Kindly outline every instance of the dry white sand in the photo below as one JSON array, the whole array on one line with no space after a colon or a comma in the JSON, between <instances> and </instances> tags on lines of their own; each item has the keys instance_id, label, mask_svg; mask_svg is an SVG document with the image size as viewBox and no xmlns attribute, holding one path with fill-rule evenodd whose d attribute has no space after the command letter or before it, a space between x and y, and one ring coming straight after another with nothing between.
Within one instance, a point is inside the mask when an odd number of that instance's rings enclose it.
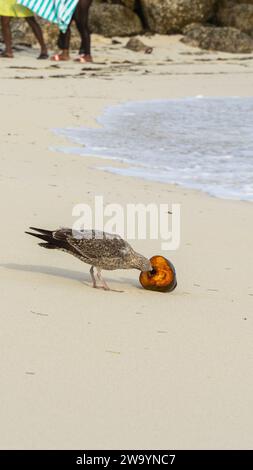
<instances>
[{"instance_id":1,"label":"dry white sand","mask_svg":"<svg viewBox=\"0 0 253 470\"><path fill-rule=\"evenodd\" d=\"M146 43L156 45L152 56L134 53L99 37L94 40L94 57L98 64L83 66L70 62L55 68L51 62L36 62L34 53L20 52L13 61L0 60L1 125L0 130L1 147L0 188L1 213L0 380L1 385L0 416L0 447L9 449L74 448L158 448L224 448L252 448L252 371L253 367L252 338L253 321L252 204L214 199L196 191L114 175L96 170L102 160L62 154L48 150L50 146L65 145L64 139L55 136L51 130L56 127L75 127L95 124L95 118L108 105L124 101L201 95L212 96L252 96L253 54L243 61L240 56L202 52L180 44L177 37L144 39ZM182 203L182 239L180 249L170 255L178 274L178 288L171 295L149 292L139 288L137 271L108 273L107 279L111 286L125 293L107 292L91 288L87 266L65 254L43 250L23 232L31 225L51 228L72 224L71 208L78 202L92 203L95 194L103 194L105 202ZM132 242L135 248L149 257L160 252L160 241Z\"/></svg>"}]
</instances>

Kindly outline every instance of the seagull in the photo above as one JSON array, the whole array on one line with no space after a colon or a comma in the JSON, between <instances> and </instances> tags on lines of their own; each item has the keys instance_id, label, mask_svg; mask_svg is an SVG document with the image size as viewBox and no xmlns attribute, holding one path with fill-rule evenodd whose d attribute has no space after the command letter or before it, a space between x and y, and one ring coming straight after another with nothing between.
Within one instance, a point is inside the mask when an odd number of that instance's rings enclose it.
<instances>
[{"instance_id":1,"label":"seagull","mask_svg":"<svg viewBox=\"0 0 253 470\"><path fill-rule=\"evenodd\" d=\"M94 289L98 287L94 272L95 267L97 271L97 277L101 282L104 290L110 290L106 282L101 275L101 270L132 269L137 269L141 271L151 271L152 267L150 261L140 254L134 251L130 244L118 235L96 230L87 230L79 231L68 228L60 228L52 231L33 227L29 227L34 232L26 231L25 233L43 240L45 242L38 244L44 248L61 250L68 253L78 258L85 263L91 265L90 273Z\"/></svg>"}]
</instances>

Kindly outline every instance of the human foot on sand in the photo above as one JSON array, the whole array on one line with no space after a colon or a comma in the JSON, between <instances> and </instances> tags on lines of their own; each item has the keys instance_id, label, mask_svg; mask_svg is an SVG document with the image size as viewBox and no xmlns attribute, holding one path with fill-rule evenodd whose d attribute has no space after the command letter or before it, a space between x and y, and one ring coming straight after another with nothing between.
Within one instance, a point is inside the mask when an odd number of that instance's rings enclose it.
<instances>
[{"instance_id":1,"label":"human foot on sand","mask_svg":"<svg viewBox=\"0 0 253 470\"><path fill-rule=\"evenodd\" d=\"M81 55L75 59L74 60L75 62L84 63L89 62L87 63L92 63L93 61L93 59L91 55L87 54L83 54Z\"/></svg>"},{"instance_id":2,"label":"human foot on sand","mask_svg":"<svg viewBox=\"0 0 253 470\"><path fill-rule=\"evenodd\" d=\"M60 54L55 54L49 58L53 61L57 61L55 62L62 61L66 61L70 60L70 58L68 54L62 53Z\"/></svg>"},{"instance_id":3,"label":"human foot on sand","mask_svg":"<svg viewBox=\"0 0 253 470\"><path fill-rule=\"evenodd\" d=\"M40 55L36 58L39 60L45 60L49 58L49 56L46 50L45 53L43 50L43 52L41 51Z\"/></svg>"},{"instance_id":4,"label":"human foot on sand","mask_svg":"<svg viewBox=\"0 0 253 470\"><path fill-rule=\"evenodd\" d=\"M3 58L13 58L14 56L13 57L13 52L11 51L3 51L0 53L0 57Z\"/></svg>"}]
</instances>

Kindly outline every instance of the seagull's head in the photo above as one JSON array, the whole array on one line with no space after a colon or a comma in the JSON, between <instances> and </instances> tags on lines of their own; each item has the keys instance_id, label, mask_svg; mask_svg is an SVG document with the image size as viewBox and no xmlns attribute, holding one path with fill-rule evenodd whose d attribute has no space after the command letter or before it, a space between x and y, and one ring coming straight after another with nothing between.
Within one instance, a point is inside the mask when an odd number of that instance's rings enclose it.
<instances>
[{"instance_id":1,"label":"seagull's head","mask_svg":"<svg viewBox=\"0 0 253 470\"><path fill-rule=\"evenodd\" d=\"M135 253L132 267L141 271L150 271L152 270L152 266L150 260L141 255L137 253Z\"/></svg>"},{"instance_id":2,"label":"seagull's head","mask_svg":"<svg viewBox=\"0 0 253 470\"><path fill-rule=\"evenodd\" d=\"M143 270L140 275L139 279L142 286L146 289L150 290L154 290L162 292L170 292L174 290L177 285L176 272L174 267L172 263L167 259L162 256L153 256L150 260L151 270Z\"/></svg>"}]
</instances>

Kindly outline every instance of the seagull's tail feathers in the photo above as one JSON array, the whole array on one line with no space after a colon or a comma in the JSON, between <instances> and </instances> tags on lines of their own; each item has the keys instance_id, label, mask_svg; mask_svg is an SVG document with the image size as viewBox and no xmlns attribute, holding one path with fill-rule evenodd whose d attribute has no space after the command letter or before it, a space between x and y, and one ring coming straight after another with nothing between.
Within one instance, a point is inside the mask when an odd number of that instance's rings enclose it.
<instances>
[{"instance_id":1,"label":"seagull's tail feathers","mask_svg":"<svg viewBox=\"0 0 253 470\"><path fill-rule=\"evenodd\" d=\"M31 227L28 228L31 230L33 230L45 235L52 236L53 231L51 231L39 228Z\"/></svg>"},{"instance_id":2,"label":"seagull's tail feathers","mask_svg":"<svg viewBox=\"0 0 253 470\"><path fill-rule=\"evenodd\" d=\"M26 231L26 233L35 237L39 239L43 240L43 243L39 243L39 246L49 249L55 249L63 251L76 256L76 250L68 243L67 236L71 231L71 229L62 229L51 231L43 229L33 227L29 227L30 231L31 230L35 232Z\"/></svg>"}]
</instances>

